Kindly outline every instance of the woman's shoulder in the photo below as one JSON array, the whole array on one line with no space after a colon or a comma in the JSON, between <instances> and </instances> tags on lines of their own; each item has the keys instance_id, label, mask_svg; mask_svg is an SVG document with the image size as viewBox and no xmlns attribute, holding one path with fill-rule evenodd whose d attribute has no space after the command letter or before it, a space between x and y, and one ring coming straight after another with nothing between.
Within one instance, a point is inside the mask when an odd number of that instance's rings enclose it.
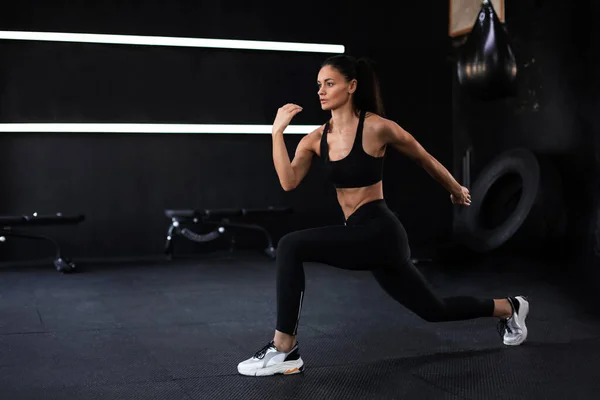
<instances>
[{"instance_id":1,"label":"woman's shoulder","mask_svg":"<svg viewBox=\"0 0 600 400\"><path fill-rule=\"evenodd\" d=\"M328 124L328 122L325 123L317 127L312 131L306 135L304 137L308 140L320 140L323 135L324 131L326 128Z\"/></svg>"},{"instance_id":2,"label":"woman's shoulder","mask_svg":"<svg viewBox=\"0 0 600 400\"><path fill-rule=\"evenodd\" d=\"M320 149L320 142L327 124L326 122L303 137L300 142L303 146L308 148L319 155Z\"/></svg>"},{"instance_id":3,"label":"woman's shoulder","mask_svg":"<svg viewBox=\"0 0 600 400\"><path fill-rule=\"evenodd\" d=\"M389 125L394 122L389 119L381 116L375 113L367 112L365 116L365 120L364 124L365 128L374 133L378 133L389 129Z\"/></svg>"}]
</instances>

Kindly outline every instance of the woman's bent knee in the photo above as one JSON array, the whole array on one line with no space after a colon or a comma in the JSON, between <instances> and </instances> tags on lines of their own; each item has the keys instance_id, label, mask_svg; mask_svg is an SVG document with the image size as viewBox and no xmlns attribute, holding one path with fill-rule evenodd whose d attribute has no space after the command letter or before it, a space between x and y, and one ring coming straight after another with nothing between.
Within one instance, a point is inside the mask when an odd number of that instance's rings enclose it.
<instances>
[{"instance_id":1,"label":"woman's bent knee","mask_svg":"<svg viewBox=\"0 0 600 400\"><path fill-rule=\"evenodd\" d=\"M299 236L296 232L292 232L283 236L279 241L277 247L277 258L284 258L292 256L293 257L297 252L300 242Z\"/></svg>"}]
</instances>

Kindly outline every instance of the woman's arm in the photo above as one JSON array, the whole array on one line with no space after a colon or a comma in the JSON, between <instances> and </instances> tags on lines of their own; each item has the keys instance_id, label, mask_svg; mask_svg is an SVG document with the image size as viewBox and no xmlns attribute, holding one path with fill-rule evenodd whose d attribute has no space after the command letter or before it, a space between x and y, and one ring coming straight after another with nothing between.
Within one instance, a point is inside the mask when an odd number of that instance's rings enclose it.
<instances>
[{"instance_id":1,"label":"woman's arm","mask_svg":"<svg viewBox=\"0 0 600 400\"><path fill-rule=\"evenodd\" d=\"M445 167L422 147L422 145L409 133L393 121L384 119L382 125L382 134L386 143L392 145L396 150L412 159L421 166L437 181L454 197L461 198L466 196L462 187Z\"/></svg>"},{"instance_id":2,"label":"woman's arm","mask_svg":"<svg viewBox=\"0 0 600 400\"><path fill-rule=\"evenodd\" d=\"M273 134L273 158L275 167L282 187L285 191L289 191L295 189L304 178L309 171L314 153L314 140L317 130L303 137L297 146L293 160L290 162L287 149L284 141L283 134Z\"/></svg>"},{"instance_id":3,"label":"woman's arm","mask_svg":"<svg viewBox=\"0 0 600 400\"><path fill-rule=\"evenodd\" d=\"M284 140L283 133L293 117L303 109L295 104L287 104L279 109L272 128L273 150L272 149L274 165L282 187L286 192L295 189L300 183L306 175L310 167L314 152L315 139L319 132L319 128L303 137L297 147L293 161L290 161L286 145Z\"/></svg>"}]
</instances>

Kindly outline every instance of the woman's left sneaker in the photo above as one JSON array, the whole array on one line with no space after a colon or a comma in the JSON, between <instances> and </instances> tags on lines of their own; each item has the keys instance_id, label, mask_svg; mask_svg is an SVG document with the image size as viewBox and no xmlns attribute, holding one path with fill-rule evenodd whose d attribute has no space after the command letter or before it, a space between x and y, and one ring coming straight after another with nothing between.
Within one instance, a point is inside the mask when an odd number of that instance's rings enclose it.
<instances>
[{"instance_id":1,"label":"woman's left sneaker","mask_svg":"<svg viewBox=\"0 0 600 400\"><path fill-rule=\"evenodd\" d=\"M252 376L266 376L278 374L290 375L302 372L304 369L303 361L300 356L298 342L295 345L289 352L279 352L275 346L273 341L272 341L254 354L254 356L238 364L238 372L243 375Z\"/></svg>"}]
</instances>

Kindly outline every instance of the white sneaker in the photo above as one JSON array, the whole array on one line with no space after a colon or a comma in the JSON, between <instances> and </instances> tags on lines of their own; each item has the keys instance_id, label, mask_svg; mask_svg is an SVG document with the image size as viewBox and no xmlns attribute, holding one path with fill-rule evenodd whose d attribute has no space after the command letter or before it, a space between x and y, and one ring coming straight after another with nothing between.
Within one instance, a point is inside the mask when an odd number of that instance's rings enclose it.
<instances>
[{"instance_id":1,"label":"white sneaker","mask_svg":"<svg viewBox=\"0 0 600 400\"><path fill-rule=\"evenodd\" d=\"M511 346L516 346L521 344L526 340L528 333L527 327L525 321L529 312L529 302L525 296L508 297L508 300L513 308L513 314L510 318L500 321L499 326L499 331L503 338L503 344Z\"/></svg>"},{"instance_id":2,"label":"white sneaker","mask_svg":"<svg viewBox=\"0 0 600 400\"><path fill-rule=\"evenodd\" d=\"M253 355L253 357L238 364L238 372L243 375L252 376L265 376L279 374L289 375L299 373L304 370L303 361L300 356L298 343L287 353L279 352L272 341Z\"/></svg>"}]
</instances>

